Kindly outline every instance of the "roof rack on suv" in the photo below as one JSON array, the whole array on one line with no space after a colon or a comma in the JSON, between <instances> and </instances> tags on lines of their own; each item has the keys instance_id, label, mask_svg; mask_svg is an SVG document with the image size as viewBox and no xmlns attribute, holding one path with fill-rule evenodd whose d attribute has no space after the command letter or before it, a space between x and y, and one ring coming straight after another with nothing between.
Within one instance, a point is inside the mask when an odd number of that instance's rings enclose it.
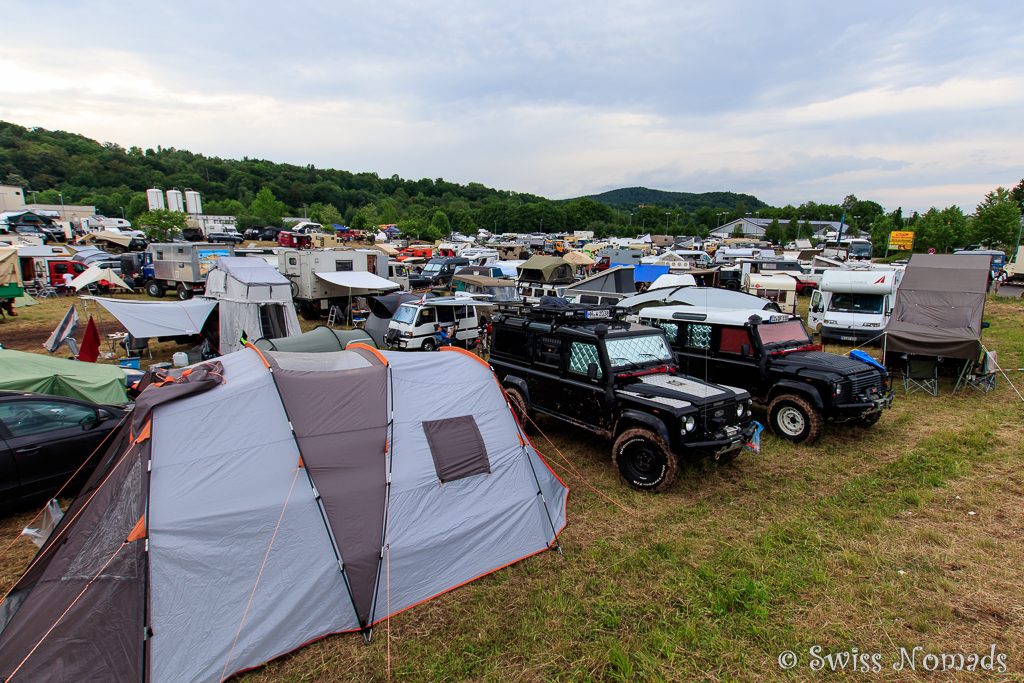
<instances>
[{"instance_id":1,"label":"roof rack on suv","mask_svg":"<svg viewBox=\"0 0 1024 683\"><path fill-rule=\"evenodd\" d=\"M506 314L520 316L536 321L549 322L553 324L566 324L574 322L624 322L625 316L630 312L626 309L611 305L591 305L569 304L563 306L553 305L533 305L517 302L496 304L499 311Z\"/></svg>"}]
</instances>

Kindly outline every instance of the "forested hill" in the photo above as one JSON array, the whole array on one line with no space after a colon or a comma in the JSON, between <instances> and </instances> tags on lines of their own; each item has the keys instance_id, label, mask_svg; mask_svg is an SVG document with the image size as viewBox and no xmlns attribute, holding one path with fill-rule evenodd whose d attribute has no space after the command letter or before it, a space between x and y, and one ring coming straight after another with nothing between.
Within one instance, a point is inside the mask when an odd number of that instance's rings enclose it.
<instances>
[{"instance_id":1,"label":"forested hill","mask_svg":"<svg viewBox=\"0 0 1024 683\"><path fill-rule=\"evenodd\" d=\"M729 192L718 192L696 193L663 191L641 187L631 187L612 190L599 194L584 197L603 203L613 208L628 210L643 205L667 206L692 212L702 208L732 208L742 203L751 211L769 206L752 195Z\"/></svg>"},{"instance_id":2,"label":"forested hill","mask_svg":"<svg viewBox=\"0 0 1024 683\"><path fill-rule=\"evenodd\" d=\"M818 220L841 214L841 206L809 203L772 209L753 196L727 192L691 193L629 188L568 200L554 201L533 195L486 187L479 183L458 184L441 179L406 180L398 176L380 177L376 173L316 168L249 158L225 159L172 148L145 149L98 142L78 134L25 127L0 121L0 183L22 186L31 203L95 205L101 214L133 220L147 210L145 189L194 189L202 194L204 213L237 216L239 227L280 224L283 216L306 216L325 225L340 223L356 228L395 223L408 236L437 239L453 230L474 235L480 227L498 233L513 232L593 230L598 236L634 236L639 231L658 230L672 234L705 235L712 228L753 212L780 219L796 234L795 220ZM851 213L869 225L883 210L873 202L859 202L850 196Z\"/></svg>"}]
</instances>

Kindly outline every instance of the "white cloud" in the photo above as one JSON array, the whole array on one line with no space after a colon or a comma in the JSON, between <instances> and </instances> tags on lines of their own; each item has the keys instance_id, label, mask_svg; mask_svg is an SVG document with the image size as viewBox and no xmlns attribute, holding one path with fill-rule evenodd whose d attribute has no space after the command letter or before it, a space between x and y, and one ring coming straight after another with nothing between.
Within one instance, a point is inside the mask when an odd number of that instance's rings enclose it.
<instances>
[{"instance_id":1,"label":"white cloud","mask_svg":"<svg viewBox=\"0 0 1024 683\"><path fill-rule=\"evenodd\" d=\"M892 4L869 0L854 7L788 2L768 4L732 0L724 3L522 4L511 6L416 3L253 5L244 14L226 5L183 3L129 16L106 5L64 5L48 27L45 50L0 47L0 118L25 125L58 128L129 146L172 146L210 155L260 158L408 177L439 177L562 198L635 183L683 191L729 190L752 193L774 204L839 201L848 193L911 209L956 203L972 209L984 188L1017 183L1024 146L1019 119L1024 90L1024 49L1015 34L1024 10L1010 5L997 23L982 10L917 2ZM9 20L32 26L26 7L15 7Z\"/></svg>"}]
</instances>

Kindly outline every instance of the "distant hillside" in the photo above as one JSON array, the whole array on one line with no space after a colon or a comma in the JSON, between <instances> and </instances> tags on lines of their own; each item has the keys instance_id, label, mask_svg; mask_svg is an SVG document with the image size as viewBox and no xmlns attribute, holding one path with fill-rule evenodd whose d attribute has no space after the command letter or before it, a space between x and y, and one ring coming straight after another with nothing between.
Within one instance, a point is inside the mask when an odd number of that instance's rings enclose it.
<instances>
[{"instance_id":1,"label":"distant hillside","mask_svg":"<svg viewBox=\"0 0 1024 683\"><path fill-rule=\"evenodd\" d=\"M768 205L752 195L729 192L718 192L696 193L663 191L641 187L631 187L612 190L583 198L594 200L614 208L628 210L643 205L655 205L683 209L692 212L702 208L724 208L731 209L742 202L749 211L768 207Z\"/></svg>"}]
</instances>

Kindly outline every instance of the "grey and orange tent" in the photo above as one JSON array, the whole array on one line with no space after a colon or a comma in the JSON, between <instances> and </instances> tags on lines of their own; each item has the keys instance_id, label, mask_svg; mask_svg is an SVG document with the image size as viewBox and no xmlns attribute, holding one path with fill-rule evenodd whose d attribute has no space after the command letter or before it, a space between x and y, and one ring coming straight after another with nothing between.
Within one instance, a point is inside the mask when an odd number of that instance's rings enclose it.
<instances>
[{"instance_id":1,"label":"grey and orange tent","mask_svg":"<svg viewBox=\"0 0 1024 683\"><path fill-rule=\"evenodd\" d=\"M219 681L330 634L351 631L369 635L376 622L555 545L566 522L567 489L526 439L488 365L463 349L431 354L384 353L359 344L344 351L317 354L261 352L252 346L149 385L140 395L130 420L115 437L92 477L0 607L0 681Z\"/></svg>"}]
</instances>

